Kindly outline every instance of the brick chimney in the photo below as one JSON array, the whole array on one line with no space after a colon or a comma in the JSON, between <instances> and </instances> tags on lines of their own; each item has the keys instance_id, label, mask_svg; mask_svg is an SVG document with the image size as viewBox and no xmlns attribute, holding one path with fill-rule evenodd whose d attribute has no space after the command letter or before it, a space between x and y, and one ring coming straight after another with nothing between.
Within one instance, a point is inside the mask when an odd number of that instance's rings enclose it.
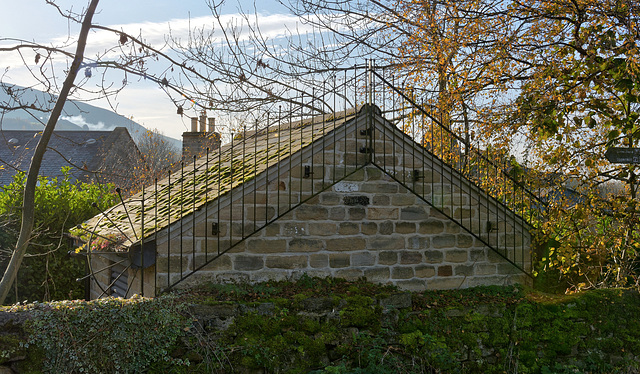
<instances>
[{"instance_id":1,"label":"brick chimney","mask_svg":"<svg viewBox=\"0 0 640 374\"><path fill-rule=\"evenodd\" d=\"M208 147L210 151L220 148L220 133L215 132L215 118L207 118L206 113L203 111L199 117L191 117L191 131L182 133L182 159L184 162L188 162L192 160L194 155L198 157L205 154ZM207 129L207 121L208 119L208 132Z\"/></svg>"}]
</instances>

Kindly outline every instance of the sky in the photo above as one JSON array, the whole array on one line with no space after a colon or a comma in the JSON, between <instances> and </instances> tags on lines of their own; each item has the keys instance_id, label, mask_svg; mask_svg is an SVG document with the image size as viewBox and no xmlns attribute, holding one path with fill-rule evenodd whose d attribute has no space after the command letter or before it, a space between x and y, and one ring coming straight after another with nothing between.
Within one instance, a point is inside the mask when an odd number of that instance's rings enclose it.
<instances>
[{"instance_id":1,"label":"sky","mask_svg":"<svg viewBox=\"0 0 640 374\"><path fill-rule=\"evenodd\" d=\"M174 36L185 36L190 27L200 27L212 24L213 18L206 0L103 0L99 3L97 13L94 17L94 23L123 30L134 35L144 34L145 40L156 46L162 45L165 37L170 29ZM44 0L0 0L2 11L0 15L0 44L11 44L10 38L33 41L43 44L61 44L68 40L68 35L78 35L78 27L70 24L60 16L55 8L46 4ZM149 129L157 129L166 135L180 140L183 131L189 131L190 125L188 118L177 115L175 106L158 86L152 82L141 80L130 80L125 89L112 104L117 107L117 112L141 124ZM295 26L297 20L275 0L243 0L216 0L220 5L220 13L231 22L241 10L249 14L257 13L264 30L275 36L282 35L285 27ZM19 68L25 64L14 55L0 52L0 74L8 67L3 80L26 86L29 79L26 69ZM104 50L105 46L113 44L113 33L93 32L90 36L85 56L92 56ZM80 11L88 2L84 0L56 0L60 8ZM109 108L109 103L102 101L93 101L93 105ZM85 84L93 84L89 78Z\"/></svg>"}]
</instances>

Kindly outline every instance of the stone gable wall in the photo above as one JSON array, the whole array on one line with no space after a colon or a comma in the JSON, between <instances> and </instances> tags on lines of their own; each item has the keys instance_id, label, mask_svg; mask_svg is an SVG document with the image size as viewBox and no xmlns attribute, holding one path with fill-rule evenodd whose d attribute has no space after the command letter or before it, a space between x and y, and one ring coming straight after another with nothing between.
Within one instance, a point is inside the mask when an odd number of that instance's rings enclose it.
<instances>
[{"instance_id":1,"label":"stone gable wall","mask_svg":"<svg viewBox=\"0 0 640 374\"><path fill-rule=\"evenodd\" d=\"M319 277L364 278L377 283L391 283L408 290L460 288L493 284L501 285L527 281L527 276L482 242L504 248L505 254L529 268L529 234L511 214L419 146L410 144L407 136L377 124L370 141L364 130L371 123L364 119L355 122L350 129L340 128L283 161L273 157L269 169L259 175L251 176L240 186L164 230L155 238L157 246L156 278L145 275L145 296L152 280L157 292L188 276L177 285L184 287L204 281L225 282L234 281L253 282L299 278L302 274ZM448 217L464 221L475 230L487 227L480 240ZM130 271L131 294L140 292L140 281ZM366 152L368 148L375 148L375 158ZM412 178L417 170L420 178Z\"/></svg>"},{"instance_id":2,"label":"stone gable wall","mask_svg":"<svg viewBox=\"0 0 640 374\"><path fill-rule=\"evenodd\" d=\"M363 277L373 282L394 284L405 290L446 289L528 282L527 276L484 243L500 248L505 256L519 262L526 270L530 269L530 235L517 218L399 131L394 131L378 119L373 133L364 131L372 123L364 117L344 128L340 128L283 161L272 155L268 170L258 175L248 175L243 184L158 233L154 238L157 248L156 266L145 270L144 292L147 296L172 286L177 282L179 288L206 281L223 282L257 282L271 280L296 279L302 275L354 279ZM139 271L129 270L127 275L130 286L129 296L142 291ZM479 236L473 236L451 218L462 222ZM106 272L96 277L105 283L109 277ZM375 157L366 152L373 148Z\"/></svg>"},{"instance_id":3,"label":"stone gable wall","mask_svg":"<svg viewBox=\"0 0 640 374\"><path fill-rule=\"evenodd\" d=\"M345 179L274 221L190 277L186 283L210 280L217 282L237 281L248 282L294 279L302 275L354 279L363 277L373 282L394 284L403 289L414 290L463 288L480 285L507 284L526 281L526 276L519 270L462 228L391 178L376 166L369 165L358 170ZM191 250L193 242L189 240L185 256L183 243L183 264L189 272L203 262L204 238L196 236L195 256ZM158 262L159 270L173 262L175 271L179 271L180 256L174 253L171 260L162 256ZM266 209L263 204L256 215L274 216L276 208ZM228 235L229 226L228 222L220 224L220 235ZM245 207L245 216L253 216L254 205L248 203ZM208 249L217 248L217 240L209 238ZM247 232L255 221L247 221ZM179 242L174 242L173 249L179 249ZM239 233L243 229L236 226L235 231Z\"/></svg>"}]
</instances>

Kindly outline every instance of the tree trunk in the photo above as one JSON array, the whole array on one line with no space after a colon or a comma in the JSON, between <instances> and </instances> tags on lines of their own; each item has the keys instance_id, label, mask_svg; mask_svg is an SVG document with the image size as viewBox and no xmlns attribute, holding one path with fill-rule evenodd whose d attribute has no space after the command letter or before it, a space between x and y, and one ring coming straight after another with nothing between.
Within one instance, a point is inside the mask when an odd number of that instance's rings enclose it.
<instances>
[{"instance_id":1,"label":"tree trunk","mask_svg":"<svg viewBox=\"0 0 640 374\"><path fill-rule=\"evenodd\" d=\"M82 62L88 34L92 24L92 18L95 12L99 0L91 0L83 21L76 48L75 57L60 92L55 105L48 120L40 140L37 145L28 171L23 198L21 228L15 250L0 282L0 304L3 304L15 279L28 246L33 227L35 206L35 191L37 179L44 154L68 96L73 86Z\"/></svg>"}]
</instances>

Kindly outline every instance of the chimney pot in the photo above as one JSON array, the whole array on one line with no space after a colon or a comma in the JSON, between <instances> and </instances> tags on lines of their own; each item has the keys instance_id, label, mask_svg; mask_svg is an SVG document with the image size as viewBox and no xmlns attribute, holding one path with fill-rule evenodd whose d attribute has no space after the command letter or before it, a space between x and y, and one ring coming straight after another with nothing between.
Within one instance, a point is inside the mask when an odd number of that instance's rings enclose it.
<instances>
[{"instance_id":1,"label":"chimney pot","mask_svg":"<svg viewBox=\"0 0 640 374\"><path fill-rule=\"evenodd\" d=\"M191 120L191 132L197 132L198 118L196 117L192 117Z\"/></svg>"},{"instance_id":2,"label":"chimney pot","mask_svg":"<svg viewBox=\"0 0 640 374\"><path fill-rule=\"evenodd\" d=\"M208 131L210 133L214 133L215 131L215 118L210 117L209 119L208 117L208 122L209 126Z\"/></svg>"},{"instance_id":3,"label":"chimney pot","mask_svg":"<svg viewBox=\"0 0 640 374\"><path fill-rule=\"evenodd\" d=\"M201 133L205 133L206 131L206 115L201 115L200 118L200 131Z\"/></svg>"}]
</instances>

